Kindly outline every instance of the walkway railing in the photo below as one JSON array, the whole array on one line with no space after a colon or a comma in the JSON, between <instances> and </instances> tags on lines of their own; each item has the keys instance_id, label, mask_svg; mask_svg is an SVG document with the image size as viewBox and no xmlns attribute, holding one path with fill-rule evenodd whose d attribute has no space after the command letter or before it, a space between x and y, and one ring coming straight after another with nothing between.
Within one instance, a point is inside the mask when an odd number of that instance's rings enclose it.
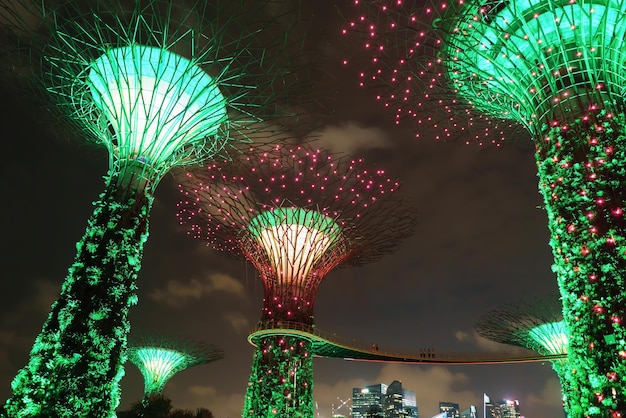
<instances>
[{"instance_id":1,"label":"walkway railing","mask_svg":"<svg viewBox=\"0 0 626 418\"><path fill-rule=\"evenodd\" d=\"M288 335L299 335L312 341L318 346L319 355L323 357L339 357L365 361L380 361L412 363L443 363L456 364L526 362L556 361L566 358L566 355L546 356L521 348L515 348L502 352L445 352L431 348L419 348L410 352L404 351L386 351L374 344L364 344L358 341L339 336L335 333L325 332L313 326L295 322L280 321L261 322L251 331L248 339L253 344L255 339L261 336L281 334Z\"/></svg>"}]
</instances>

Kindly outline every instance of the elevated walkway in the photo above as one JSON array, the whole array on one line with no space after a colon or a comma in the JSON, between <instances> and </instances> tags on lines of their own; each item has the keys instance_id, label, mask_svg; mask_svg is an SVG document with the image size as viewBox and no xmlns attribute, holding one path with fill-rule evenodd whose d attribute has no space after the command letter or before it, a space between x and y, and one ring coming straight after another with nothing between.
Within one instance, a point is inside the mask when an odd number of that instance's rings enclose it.
<instances>
[{"instance_id":1,"label":"elevated walkway","mask_svg":"<svg viewBox=\"0 0 626 418\"><path fill-rule=\"evenodd\" d=\"M409 353L386 352L375 347L359 344L354 340L350 340L340 337L335 334L325 333L314 327L299 323L281 322L260 324L249 333L248 340L252 345L257 346L260 338L271 336L292 336L309 340L312 344L312 350L315 357L340 358L347 360L374 362L386 362L410 364L492 364L557 361L566 358L566 355L558 355L544 356L529 350L521 349L514 349L504 352L442 352L429 348L419 349L415 352Z\"/></svg>"}]
</instances>

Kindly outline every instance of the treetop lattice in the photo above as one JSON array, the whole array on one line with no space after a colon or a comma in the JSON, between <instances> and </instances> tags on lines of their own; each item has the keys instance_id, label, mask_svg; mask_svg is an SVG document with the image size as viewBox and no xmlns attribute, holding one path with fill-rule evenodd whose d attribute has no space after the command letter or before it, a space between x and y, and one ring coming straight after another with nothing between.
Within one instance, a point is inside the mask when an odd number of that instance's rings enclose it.
<instances>
[{"instance_id":1,"label":"treetop lattice","mask_svg":"<svg viewBox=\"0 0 626 418\"><path fill-rule=\"evenodd\" d=\"M311 302L320 282L329 271L340 264L359 265L373 261L390 252L400 241L412 232L415 221L411 203L396 193L400 183L387 177L383 170L367 170L362 159L334 158L328 153L307 145L297 146L277 145L250 149L232 163L209 165L206 169L189 172L181 181L181 190L185 197L180 203L179 220L188 226L193 237L207 240L210 246L230 254L242 254L256 267L267 287L289 287L291 291Z\"/></svg>"},{"instance_id":2,"label":"treetop lattice","mask_svg":"<svg viewBox=\"0 0 626 418\"><path fill-rule=\"evenodd\" d=\"M571 121L593 109L606 107L614 111L623 111L623 97L626 80L621 67L626 58L622 42L626 25L624 0L506 0L427 2L397 1L355 1L360 14L342 32L360 31L369 62L364 64L360 74L360 84L376 92L376 98L395 112L398 124L402 120L419 125L422 136L431 135L438 139L461 138L467 143L496 144L523 131L515 128L523 126L535 135L556 120Z\"/></svg>"},{"instance_id":3,"label":"treetop lattice","mask_svg":"<svg viewBox=\"0 0 626 418\"><path fill-rule=\"evenodd\" d=\"M558 297L554 295L547 298L538 298L531 301L505 305L487 312L476 321L475 328L479 335L496 342L524 347L544 355L550 355L567 354L569 337L566 325L562 319L562 313L558 301ZM552 361L553 368L560 380L563 396L563 404L567 416L580 416L581 406L579 390L572 380L572 373L567 358Z\"/></svg>"},{"instance_id":4,"label":"treetop lattice","mask_svg":"<svg viewBox=\"0 0 626 418\"><path fill-rule=\"evenodd\" d=\"M200 343L195 341L152 336L139 339L130 342L128 352L128 360L138 367L144 378L144 398L162 395L166 383L177 373L190 367L219 360L224 357L224 352L216 346Z\"/></svg>"},{"instance_id":5,"label":"treetop lattice","mask_svg":"<svg viewBox=\"0 0 626 418\"><path fill-rule=\"evenodd\" d=\"M561 308L558 303L558 299L555 295L553 301L538 299L532 301L505 305L489 311L480 317L475 324L475 328L479 335L496 342L524 347L543 355L554 355L567 353L567 334L562 319Z\"/></svg>"},{"instance_id":6,"label":"treetop lattice","mask_svg":"<svg viewBox=\"0 0 626 418\"><path fill-rule=\"evenodd\" d=\"M108 148L112 171L130 170L132 176L139 173L155 183L173 166L194 164L223 152L231 142L267 139L282 133L284 129L303 130L313 129L313 121L304 114L311 103L311 78L315 70L312 56L307 50L297 1L278 5L272 2L251 0L179 1L147 0L129 3L114 0L23 2L2 1L0 16L26 53L17 55L11 64L35 69L21 73L32 88L43 94L45 103L87 138Z\"/></svg>"}]
</instances>

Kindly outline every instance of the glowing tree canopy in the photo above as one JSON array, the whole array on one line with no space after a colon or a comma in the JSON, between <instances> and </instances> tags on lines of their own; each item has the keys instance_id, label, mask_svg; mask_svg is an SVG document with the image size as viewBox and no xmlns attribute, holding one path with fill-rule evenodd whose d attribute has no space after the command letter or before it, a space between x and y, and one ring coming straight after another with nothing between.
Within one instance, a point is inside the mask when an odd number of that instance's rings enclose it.
<instances>
[{"instance_id":1,"label":"glowing tree canopy","mask_svg":"<svg viewBox=\"0 0 626 418\"><path fill-rule=\"evenodd\" d=\"M101 0L83 1L51 1L0 0L0 18L3 40L19 79L34 91L33 100L39 99L68 130L108 149L109 165L104 192L99 198L61 292L32 349L28 365L20 371L12 383L13 395L4 407L11 417L112 417L119 400L119 385L126 356L126 336L129 330L128 310L136 301L136 281L148 232L148 218L155 188L163 176L173 167L195 164L222 153L229 144L273 137L295 108L303 111L310 98L306 84L312 70L304 65L305 57L297 2L225 0L185 2L158 0L134 1ZM290 128L302 122L293 117Z\"/></svg>"},{"instance_id":2,"label":"glowing tree canopy","mask_svg":"<svg viewBox=\"0 0 626 418\"><path fill-rule=\"evenodd\" d=\"M340 265L359 265L376 260L387 253L412 232L415 220L412 205L397 194L398 182L386 177L383 170L368 170L361 159L333 158L330 154L308 146L276 146L253 147L231 163L209 165L204 169L187 173L181 186L183 198L180 204L179 217L195 238L206 239L213 248L231 254L240 254L254 265L264 282L264 297L261 322L263 326L274 329L273 335L259 337L244 405L243 417L300 416L314 416L312 394L312 342L280 331L294 325L313 327L314 321L313 305L319 285L328 272Z\"/></svg>"},{"instance_id":3,"label":"glowing tree canopy","mask_svg":"<svg viewBox=\"0 0 626 418\"><path fill-rule=\"evenodd\" d=\"M562 320L561 308L556 296L549 299L538 299L528 302L505 305L489 311L480 317L475 324L475 328L478 334L495 342L523 347L544 355L560 355L567 354L568 337L566 327ZM561 383L563 394L564 407L569 416L570 405L578 405L579 394L573 391L569 384L568 368L566 358L552 361L553 368L557 374Z\"/></svg>"},{"instance_id":4,"label":"glowing tree canopy","mask_svg":"<svg viewBox=\"0 0 626 418\"><path fill-rule=\"evenodd\" d=\"M548 216L555 271L560 288L565 324L569 336L570 384L579 390L581 410L571 411L574 416L622 417L626 408L626 297L624 278L626 274L625 193L623 185L626 181L626 145L624 105L624 76L626 20L626 0L535 0L427 2L417 6L413 2L357 1L360 14L343 32L362 32L369 62L360 73L361 84L375 91L376 97L395 112L398 123L408 120L414 121L422 133L442 139L462 136L467 143L498 143L521 126L530 133L535 145L540 189Z\"/></svg>"},{"instance_id":5,"label":"glowing tree canopy","mask_svg":"<svg viewBox=\"0 0 626 418\"><path fill-rule=\"evenodd\" d=\"M128 359L139 368L144 378L144 400L157 396L162 396L165 385L175 374L190 367L215 361L224 358L224 352L216 346L202 344L197 342L185 340L177 340L170 338L143 338L143 341L131 342L128 351Z\"/></svg>"}]
</instances>

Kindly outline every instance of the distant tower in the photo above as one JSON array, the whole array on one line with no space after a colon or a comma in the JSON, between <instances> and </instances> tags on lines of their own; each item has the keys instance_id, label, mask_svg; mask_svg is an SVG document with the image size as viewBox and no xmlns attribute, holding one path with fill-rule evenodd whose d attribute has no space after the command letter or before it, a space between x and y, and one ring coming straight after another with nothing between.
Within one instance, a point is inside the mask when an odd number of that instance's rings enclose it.
<instances>
[{"instance_id":1,"label":"distant tower","mask_svg":"<svg viewBox=\"0 0 626 418\"><path fill-rule=\"evenodd\" d=\"M138 367L144 378L144 401L156 396L162 396L165 385L175 374L190 367L219 360L224 357L224 352L216 346L203 344L195 341L160 337L147 337L129 344L128 355L128 360Z\"/></svg>"},{"instance_id":2,"label":"distant tower","mask_svg":"<svg viewBox=\"0 0 626 418\"><path fill-rule=\"evenodd\" d=\"M188 174L182 185L184 195L179 214L181 222L189 225L190 232L194 237L207 240L212 247L230 254L241 254L256 267L264 283L264 298L260 326L266 333L255 341L257 348L244 404L243 417L269 416L273 414L313 416L312 341L283 329L298 329L313 332L315 296L323 278L338 265L359 265L376 260L393 249L399 241L412 233L415 216L412 206L397 193L399 183L388 178L382 170L371 170L365 167L362 160L337 159L308 145L299 147L276 146L251 149L231 164L210 165L204 170Z\"/></svg>"},{"instance_id":3,"label":"distant tower","mask_svg":"<svg viewBox=\"0 0 626 418\"><path fill-rule=\"evenodd\" d=\"M460 414L459 404L458 403L446 402L439 402L439 411L442 413L447 413L446 417L451 418L459 418Z\"/></svg>"},{"instance_id":4,"label":"distant tower","mask_svg":"<svg viewBox=\"0 0 626 418\"><path fill-rule=\"evenodd\" d=\"M395 380L388 385L382 384L370 385L363 388L353 388L352 418L386 417L393 418L418 418L418 408L416 402L416 396L415 392L402 387L402 381Z\"/></svg>"},{"instance_id":5,"label":"distant tower","mask_svg":"<svg viewBox=\"0 0 626 418\"><path fill-rule=\"evenodd\" d=\"M496 342L524 347L543 355L561 355L567 353L568 338L556 297L550 299L537 299L531 302L505 305L490 311L481 316L474 326L479 335ZM565 410L568 415L573 408L580 408L578 401L579 393L573 393L569 383L571 379L568 373L567 359L552 360L553 368L557 374L561 383Z\"/></svg>"},{"instance_id":6,"label":"distant tower","mask_svg":"<svg viewBox=\"0 0 626 418\"><path fill-rule=\"evenodd\" d=\"M384 412L384 416L390 418L418 418L418 411L415 399L415 392L406 389L402 387L402 381L395 380L388 385L385 397Z\"/></svg>"},{"instance_id":7,"label":"distant tower","mask_svg":"<svg viewBox=\"0 0 626 418\"><path fill-rule=\"evenodd\" d=\"M498 402L493 406L496 411L496 416L500 418L521 418L521 414L519 402L518 400L509 400L505 399Z\"/></svg>"},{"instance_id":8,"label":"distant tower","mask_svg":"<svg viewBox=\"0 0 626 418\"><path fill-rule=\"evenodd\" d=\"M368 418L368 414L374 411L378 411L382 414L384 410L385 398L388 386L385 384L377 384L375 385L371 385L361 388L353 388L352 401L352 418Z\"/></svg>"},{"instance_id":9,"label":"distant tower","mask_svg":"<svg viewBox=\"0 0 626 418\"><path fill-rule=\"evenodd\" d=\"M478 408L474 405L470 405L468 408L460 412L460 418L478 418Z\"/></svg>"},{"instance_id":10,"label":"distant tower","mask_svg":"<svg viewBox=\"0 0 626 418\"><path fill-rule=\"evenodd\" d=\"M416 134L440 139L459 138L468 143L500 145L506 137L531 137L534 143L539 185L548 219L554 263L569 341L568 353L573 386L578 390L581 409L569 411L573 416L624 417L626 409L626 237L626 73L626 0L503 0L405 1L355 0L358 15L345 27L345 32L359 32L368 62L358 71L360 83L396 115L397 122L414 124Z\"/></svg>"},{"instance_id":11,"label":"distant tower","mask_svg":"<svg viewBox=\"0 0 626 418\"><path fill-rule=\"evenodd\" d=\"M25 54L10 56L26 82L57 119L67 122L77 135L104 147L109 153L109 170L105 178L105 190L94 204L95 208L61 292L32 348L28 365L19 372L12 383L13 395L5 405L10 417L114 417L119 398L119 385L126 356L126 336L129 330L128 311L136 302L136 281L148 232L148 219L157 184L172 167L196 164L221 153L232 143L273 135L275 128L270 119L287 117L285 110L305 92L305 73L300 74L290 60L290 52L303 50L301 32L292 40L288 35L301 24L297 14L297 2L284 2L285 11L274 1L235 1L227 0L180 2L161 0L130 1L114 0L46 1L0 0L0 22L10 22L11 37Z\"/></svg>"}]
</instances>

